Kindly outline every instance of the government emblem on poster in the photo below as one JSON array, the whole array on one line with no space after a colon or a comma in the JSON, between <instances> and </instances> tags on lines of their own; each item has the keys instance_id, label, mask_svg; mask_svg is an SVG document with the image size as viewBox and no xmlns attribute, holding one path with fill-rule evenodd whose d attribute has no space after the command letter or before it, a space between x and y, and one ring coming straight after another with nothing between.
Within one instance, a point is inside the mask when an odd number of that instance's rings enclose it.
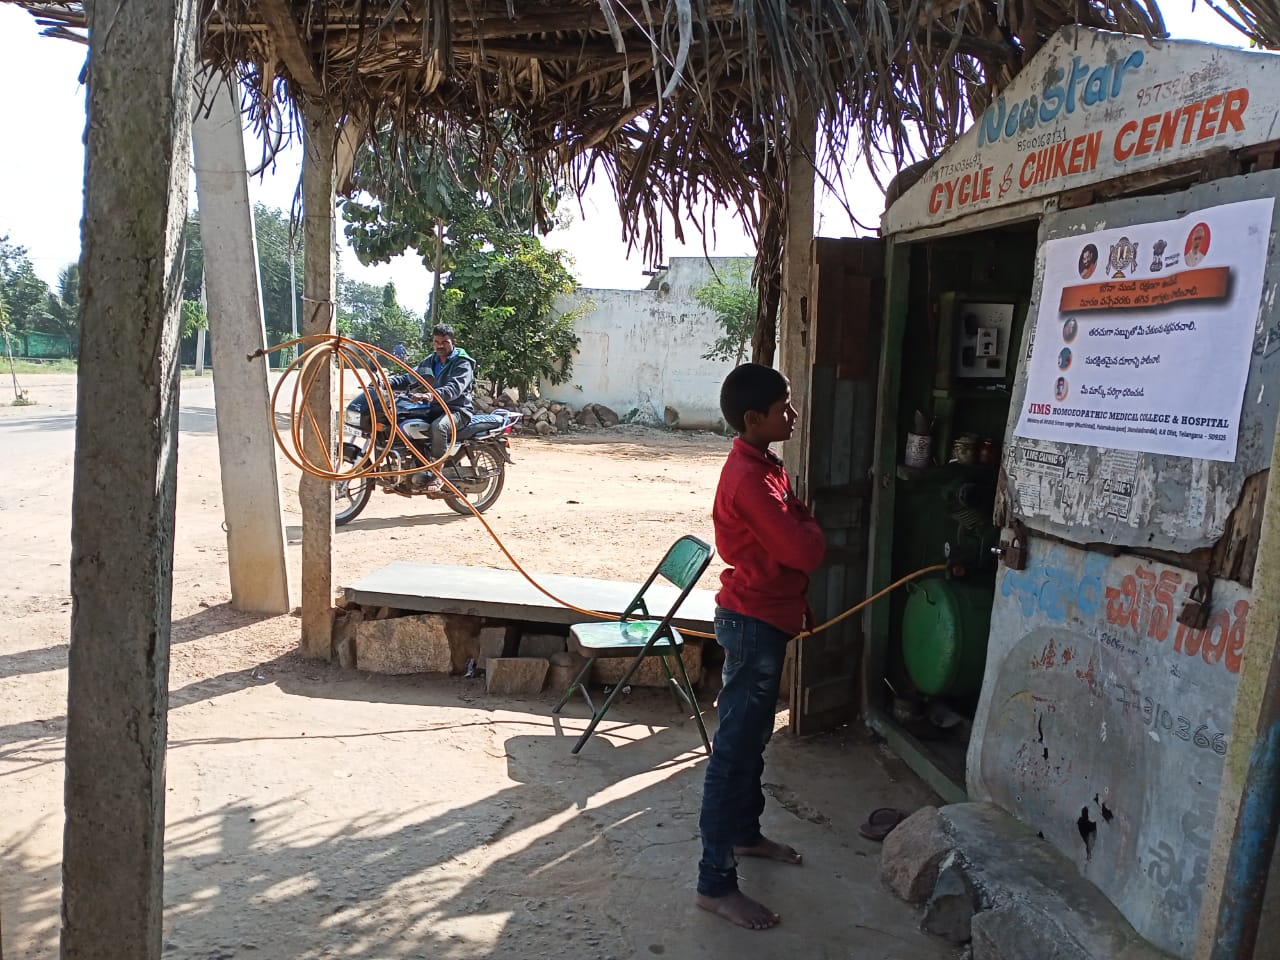
<instances>
[{"instance_id":1,"label":"government emblem on poster","mask_svg":"<svg viewBox=\"0 0 1280 960\"><path fill-rule=\"evenodd\" d=\"M1134 272L1138 265L1138 245L1130 241L1127 236L1122 236L1115 244L1111 245L1107 267L1107 273L1114 279L1123 279L1130 273Z\"/></svg>"}]
</instances>

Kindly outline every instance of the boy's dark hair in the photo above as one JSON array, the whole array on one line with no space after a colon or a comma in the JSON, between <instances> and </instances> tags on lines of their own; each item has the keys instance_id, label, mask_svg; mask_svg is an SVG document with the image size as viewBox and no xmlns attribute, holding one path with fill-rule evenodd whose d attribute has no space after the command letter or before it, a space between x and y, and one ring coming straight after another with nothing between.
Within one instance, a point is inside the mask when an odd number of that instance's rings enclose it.
<instances>
[{"instance_id":1,"label":"boy's dark hair","mask_svg":"<svg viewBox=\"0 0 1280 960\"><path fill-rule=\"evenodd\" d=\"M729 426L739 433L745 432L745 415L749 410L765 414L773 404L786 397L789 386L785 376L771 367L754 363L744 363L730 372L723 382L720 395L721 412Z\"/></svg>"},{"instance_id":2,"label":"boy's dark hair","mask_svg":"<svg viewBox=\"0 0 1280 960\"><path fill-rule=\"evenodd\" d=\"M435 325L432 331L432 336L443 336L455 341L457 339L455 329L450 325L445 323L441 323Z\"/></svg>"}]
</instances>

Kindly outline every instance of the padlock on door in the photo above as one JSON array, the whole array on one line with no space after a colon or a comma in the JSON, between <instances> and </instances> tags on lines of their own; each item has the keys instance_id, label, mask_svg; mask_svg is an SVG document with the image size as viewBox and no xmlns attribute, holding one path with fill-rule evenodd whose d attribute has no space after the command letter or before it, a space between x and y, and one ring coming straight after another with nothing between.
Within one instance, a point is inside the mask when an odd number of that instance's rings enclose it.
<instances>
[{"instance_id":1,"label":"padlock on door","mask_svg":"<svg viewBox=\"0 0 1280 960\"><path fill-rule=\"evenodd\" d=\"M1016 571L1022 571L1026 569L1028 558L1028 550L1021 536L1015 535L1005 550L1003 559L1006 566L1010 569Z\"/></svg>"},{"instance_id":2,"label":"padlock on door","mask_svg":"<svg viewBox=\"0 0 1280 960\"><path fill-rule=\"evenodd\" d=\"M1192 589L1189 597L1184 603L1177 617L1177 622L1193 629L1203 630L1208 626L1210 613L1212 589L1212 579L1202 574L1197 584Z\"/></svg>"},{"instance_id":3,"label":"padlock on door","mask_svg":"<svg viewBox=\"0 0 1280 960\"><path fill-rule=\"evenodd\" d=\"M1024 526L1016 520L1012 526L1012 535L1010 541L1002 542L999 547L992 548L992 552L997 555L1006 567L1014 571L1022 571L1026 569L1029 558L1028 534Z\"/></svg>"}]
</instances>

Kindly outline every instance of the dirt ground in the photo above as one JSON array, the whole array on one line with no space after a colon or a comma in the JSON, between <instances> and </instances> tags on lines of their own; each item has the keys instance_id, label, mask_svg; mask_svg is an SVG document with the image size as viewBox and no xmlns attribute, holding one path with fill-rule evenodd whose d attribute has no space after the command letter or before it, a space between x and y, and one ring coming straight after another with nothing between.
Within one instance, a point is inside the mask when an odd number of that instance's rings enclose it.
<instances>
[{"instance_id":1,"label":"dirt ground","mask_svg":"<svg viewBox=\"0 0 1280 960\"><path fill-rule=\"evenodd\" d=\"M585 721L581 705L553 719L549 700L494 701L477 680L359 675L297 657L297 617L256 618L230 609L211 380L187 378L183 384L172 636L165 955L177 958L599 957L776 955L924 960L954 953L916 930L917 917L874 880L877 846L857 836L856 825L872 808L930 803L929 792L898 763L855 731L804 743L779 734L769 749L767 828L810 854L803 869L751 863L744 884L784 914L783 927L765 934L737 930L691 907L702 763L695 727L674 715L669 700L639 692L619 707L579 757L568 748ZM0 538L5 558L0 629L0 905L6 959L49 960L57 955L66 673L74 376L22 377L36 406L0 408L5 483L0 486ZM503 498L486 516L529 569L637 581L675 537L687 531L711 540L709 508L727 438L625 427L547 440L518 438ZM377 495L364 515L335 538L340 586L397 559L504 566L482 527L436 502ZM296 599L300 537L296 474L282 462L282 492ZM715 586L716 562L701 586Z\"/></svg>"}]
</instances>

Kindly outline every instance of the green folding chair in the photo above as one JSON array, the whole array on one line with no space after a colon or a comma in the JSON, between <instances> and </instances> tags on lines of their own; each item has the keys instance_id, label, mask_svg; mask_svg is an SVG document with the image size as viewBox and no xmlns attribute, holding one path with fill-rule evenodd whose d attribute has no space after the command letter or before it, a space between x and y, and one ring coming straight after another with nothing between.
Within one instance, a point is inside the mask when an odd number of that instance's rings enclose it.
<instances>
[{"instance_id":1,"label":"green folding chair","mask_svg":"<svg viewBox=\"0 0 1280 960\"><path fill-rule=\"evenodd\" d=\"M709 564L713 552L711 546L696 537L685 535L675 542L645 582L618 621L593 622L574 625L570 629L569 649L587 659L584 667L553 708L552 713L557 715L576 690L580 691L593 713L590 723L573 748L573 755L579 752L645 657L655 655L659 657L670 690L679 706L684 706L693 712L705 748L710 752L710 745L699 707L681 655L684 639L672 625L674 616ZM593 704L585 683L596 659L629 657L632 661L599 708ZM661 620L654 620L645 600L645 593L660 575L682 591ZM676 671L672 670L669 658L674 660Z\"/></svg>"}]
</instances>

